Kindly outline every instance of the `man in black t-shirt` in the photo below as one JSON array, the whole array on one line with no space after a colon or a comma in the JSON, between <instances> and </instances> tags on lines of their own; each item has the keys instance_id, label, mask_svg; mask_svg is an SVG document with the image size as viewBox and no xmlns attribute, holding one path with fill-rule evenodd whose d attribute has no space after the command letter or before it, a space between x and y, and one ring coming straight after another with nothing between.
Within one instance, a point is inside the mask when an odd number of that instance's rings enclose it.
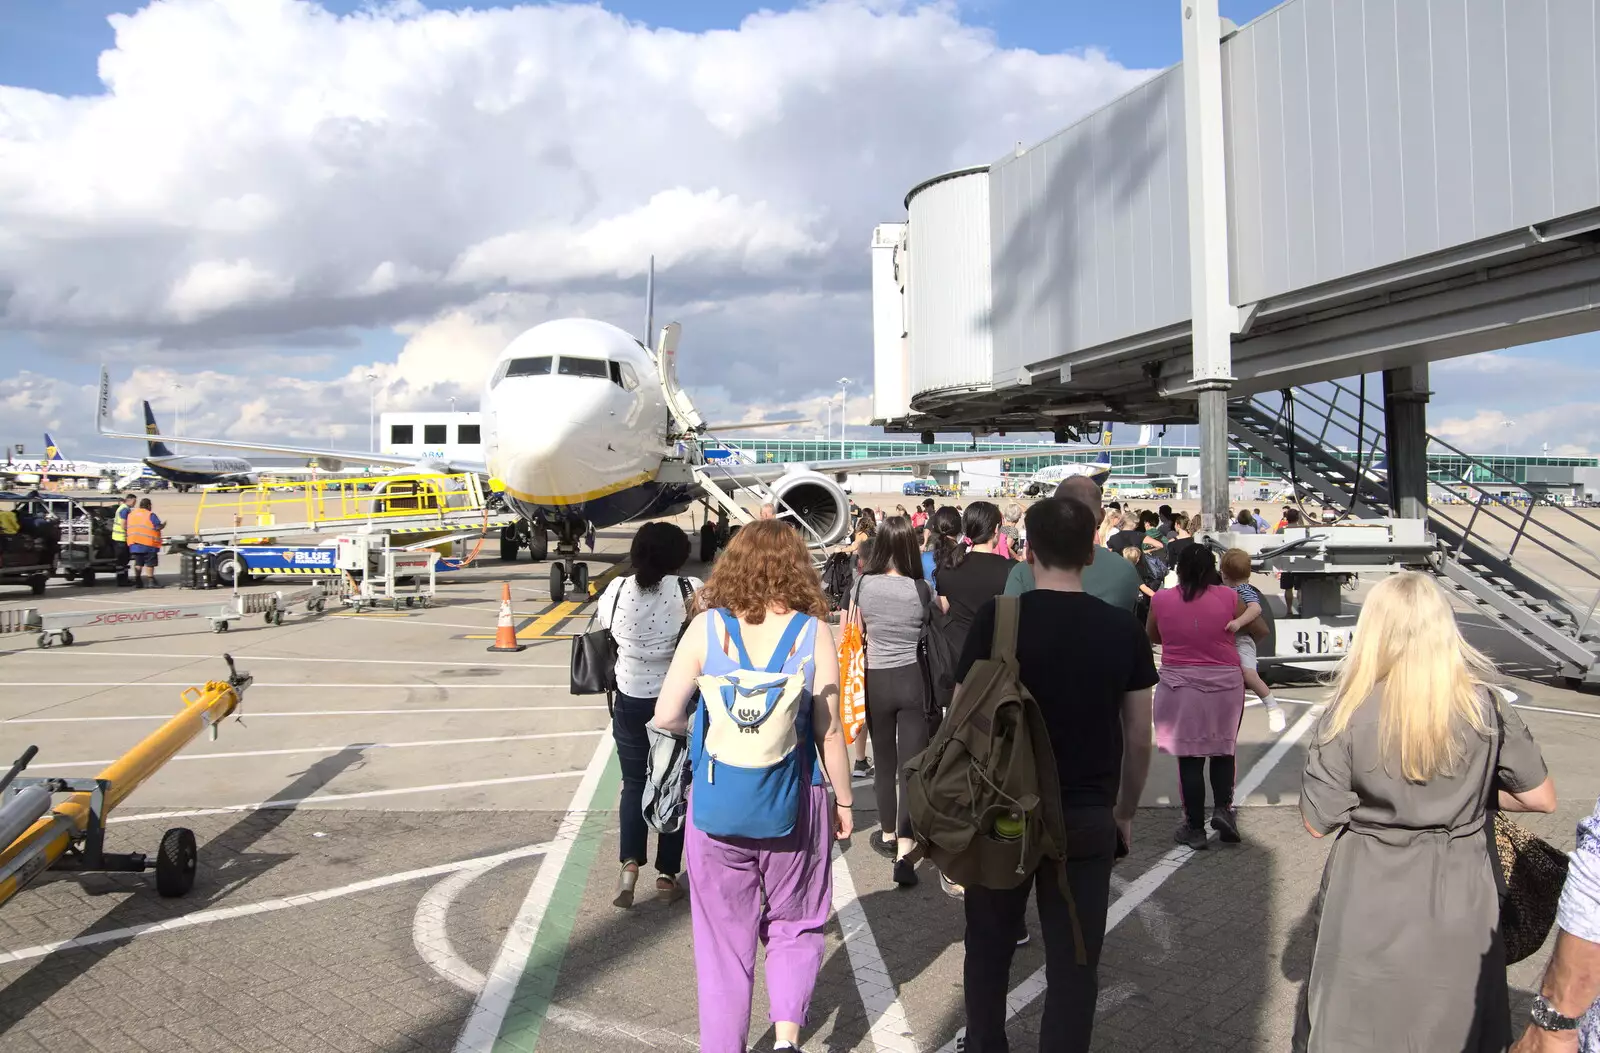
<instances>
[{"instance_id":1,"label":"man in black t-shirt","mask_svg":"<svg viewBox=\"0 0 1600 1053\"><path fill-rule=\"evenodd\" d=\"M1091 560L1097 515L1087 505L1069 498L1055 498L1035 504L1027 513L1028 555L1037 587L1021 597L1017 647L1020 678L1042 710L1058 768L1067 832L1067 881L1087 949L1087 966L1076 965L1069 907L1053 866L1045 866L1012 890L967 886L964 982L967 1017L966 1053L1004 1053L1008 971L1034 883L1049 970L1040 1049L1085 1052L1089 1047L1098 987L1098 961L1104 938L1112 867L1120 848L1131 842L1131 823L1147 778L1153 750L1151 716L1152 690L1158 677L1147 635L1131 614L1082 591L1082 569ZM975 662L991 655L995 607L991 601L977 612L956 672L962 679Z\"/></svg>"}]
</instances>

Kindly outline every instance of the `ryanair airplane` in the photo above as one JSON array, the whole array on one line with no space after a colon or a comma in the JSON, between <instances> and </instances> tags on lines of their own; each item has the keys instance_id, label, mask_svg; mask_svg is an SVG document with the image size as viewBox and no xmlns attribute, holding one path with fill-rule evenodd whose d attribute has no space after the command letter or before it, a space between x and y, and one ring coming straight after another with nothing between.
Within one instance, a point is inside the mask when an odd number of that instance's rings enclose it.
<instances>
[{"instance_id":1,"label":"ryanair airplane","mask_svg":"<svg viewBox=\"0 0 1600 1053\"><path fill-rule=\"evenodd\" d=\"M705 455L719 445L707 433L799 423L786 421L707 425L676 381L678 323L664 326L655 350L615 325L585 317L545 321L512 340L496 359L484 381L481 409L486 462L414 457L172 436L168 441L314 458L325 470L337 470L346 462L394 466L420 473L479 473L495 480L522 521L502 535L502 558L512 558L525 546L536 561L547 559L549 538L555 537L557 559L551 569L551 594L559 599L570 580L582 592L588 581L587 565L575 562L580 543L592 530L674 515L699 502L711 509L725 507L747 486L769 487L780 517L794 520L814 545L829 546L848 537L850 499L840 482L848 472L1017 456L1060 455L1063 447L1026 448L1000 453L933 453L913 456L750 464ZM105 430L110 400L108 376L102 371L96 428L111 438L147 438ZM159 472L154 456L146 461Z\"/></svg>"}]
</instances>

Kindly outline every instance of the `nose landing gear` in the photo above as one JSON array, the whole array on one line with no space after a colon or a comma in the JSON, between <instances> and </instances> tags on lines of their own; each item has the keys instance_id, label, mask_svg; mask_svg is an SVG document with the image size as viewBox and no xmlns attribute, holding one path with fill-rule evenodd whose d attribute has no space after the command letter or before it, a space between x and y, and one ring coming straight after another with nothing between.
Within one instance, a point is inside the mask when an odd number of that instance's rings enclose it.
<instances>
[{"instance_id":1,"label":"nose landing gear","mask_svg":"<svg viewBox=\"0 0 1600 1053\"><path fill-rule=\"evenodd\" d=\"M566 598L567 586L571 585L579 601L588 600L590 578L588 564L575 561L579 551L577 530L573 528L566 528L557 533L556 556L550 567L550 597L553 602L560 603Z\"/></svg>"}]
</instances>

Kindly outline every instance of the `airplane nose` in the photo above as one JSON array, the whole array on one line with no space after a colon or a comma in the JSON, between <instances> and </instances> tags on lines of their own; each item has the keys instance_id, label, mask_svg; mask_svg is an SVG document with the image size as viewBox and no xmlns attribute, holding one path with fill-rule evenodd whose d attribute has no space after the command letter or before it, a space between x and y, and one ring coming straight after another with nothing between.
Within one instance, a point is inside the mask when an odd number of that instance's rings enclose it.
<instances>
[{"instance_id":1,"label":"airplane nose","mask_svg":"<svg viewBox=\"0 0 1600 1053\"><path fill-rule=\"evenodd\" d=\"M604 390L568 392L558 395L553 391L536 389L497 400L498 475L512 496L536 505L579 505L614 490L631 469L624 456L628 444L617 441L618 418L609 414ZM596 381L584 380L585 390Z\"/></svg>"}]
</instances>

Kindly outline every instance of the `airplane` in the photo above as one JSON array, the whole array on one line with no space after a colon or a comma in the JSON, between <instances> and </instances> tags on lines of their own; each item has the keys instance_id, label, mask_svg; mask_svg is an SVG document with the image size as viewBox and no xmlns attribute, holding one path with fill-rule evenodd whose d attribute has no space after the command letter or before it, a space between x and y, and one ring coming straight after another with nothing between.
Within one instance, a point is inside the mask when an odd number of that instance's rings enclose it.
<instances>
[{"instance_id":1,"label":"airplane","mask_svg":"<svg viewBox=\"0 0 1600 1053\"><path fill-rule=\"evenodd\" d=\"M417 473L475 473L487 476L519 520L501 532L500 558L510 560L524 547L536 562L547 560L550 537L556 538L556 557L550 568L551 599L561 601L570 582L580 595L587 595L588 566L578 561L579 544L599 529L679 514L698 502L722 520L750 518L737 499L744 492L758 503L770 501L803 531L813 546L827 548L848 536L850 499L841 484L846 473L970 460L1059 454L1059 446L979 455L942 453L911 456L750 464L708 459L705 448L721 446L708 433L793 422L746 422L717 426L706 424L676 380L678 323L664 325L655 351L618 326L592 319L568 318L543 322L513 339L495 360L485 381L480 411L487 459L482 463L450 458L426 458L174 436L167 441L314 458L324 468L336 470L346 461L402 467ZM102 368L96 423L99 434L115 438L146 438L107 430L110 379Z\"/></svg>"},{"instance_id":2,"label":"airplane","mask_svg":"<svg viewBox=\"0 0 1600 1053\"><path fill-rule=\"evenodd\" d=\"M1151 427L1147 425L1141 427L1139 441L1131 446L1112 446L1112 428L1108 423L1102 430L1099 446L1086 448L1099 451L1095 459L1088 462L1071 462L1044 466L1034 473L1023 489L1023 495L1029 497L1046 495L1054 491L1057 485L1068 478L1087 477L1103 485L1112 471L1111 450L1148 447L1150 443Z\"/></svg>"},{"instance_id":3,"label":"airplane","mask_svg":"<svg viewBox=\"0 0 1600 1053\"><path fill-rule=\"evenodd\" d=\"M194 486L210 484L238 484L253 485L258 481L255 467L241 458L204 455L176 455L161 437L150 402L143 401L146 435L151 437L148 442L148 455L142 462L155 474L171 483L180 492L186 492Z\"/></svg>"},{"instance_id":4,"label":"airplane","mask_svg":"<svg viewBox=\"0 0 1600 1053\"><path fill-rule=\"evenodd\" d=\"M124 480L138 475L137 471L130 473L128 464L118 463L68 460L47 431L44 435L44 458L20 460L13 459L11 449L7 449L5 462L0 465L0 479L6 480L8 484L39 484L52 480L68 480L87 483L97 483L105 479L113 479L118 487L125 485Z\"/></svg>"}]
</instances>

